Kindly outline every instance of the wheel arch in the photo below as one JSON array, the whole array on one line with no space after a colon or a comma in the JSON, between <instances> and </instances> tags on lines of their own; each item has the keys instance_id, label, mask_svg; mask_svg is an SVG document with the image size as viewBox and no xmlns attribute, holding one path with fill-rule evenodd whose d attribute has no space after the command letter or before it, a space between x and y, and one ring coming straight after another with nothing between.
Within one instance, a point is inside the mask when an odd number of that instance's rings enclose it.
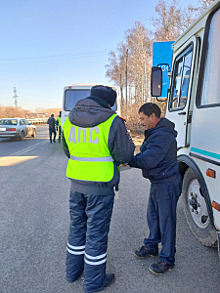
<instances>
[{"instance_id":1,"label":"wheel arch","mask_svg":"<svg viewBox=\"0 0 220 293\"><path fill-rule=\"evenodd\" d=\"M186 170L189 168L191 168L196 175L201 188L200 187L200 191L205 200L207 207L207 208L209 215L210 220L214 227L215 227L214 222L212 207L210 198L206 183L205 182L204 178L198 166L193 159L188 156L184 155L179 155L178 158L179 172L183 180Z\"/></svg>"}]
</instances>

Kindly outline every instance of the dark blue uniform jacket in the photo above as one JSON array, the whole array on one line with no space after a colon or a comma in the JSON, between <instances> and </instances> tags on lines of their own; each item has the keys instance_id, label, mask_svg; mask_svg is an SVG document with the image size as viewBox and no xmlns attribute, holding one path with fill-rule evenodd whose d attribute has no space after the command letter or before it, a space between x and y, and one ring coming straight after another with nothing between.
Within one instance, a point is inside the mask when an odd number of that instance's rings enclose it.
<instances>
[{"instance_id":1,"label":"dark blue uniform jacket","mask_svg":"<svg viewBox=\"0 0 220 293\"><path fill-rule=\"evenodd\" d=\"M153 128L145 131L145 138L143 143L138 154L133 157L129 164L132 167L142 169L143 177L147 178L153 183L161 182L166 182L174 178L178 174L177 151L177 146L176 139L177 133L174 128L176 126L171 121L165 118L161 118L158 124Z\"/></svg>"}]
</instances>

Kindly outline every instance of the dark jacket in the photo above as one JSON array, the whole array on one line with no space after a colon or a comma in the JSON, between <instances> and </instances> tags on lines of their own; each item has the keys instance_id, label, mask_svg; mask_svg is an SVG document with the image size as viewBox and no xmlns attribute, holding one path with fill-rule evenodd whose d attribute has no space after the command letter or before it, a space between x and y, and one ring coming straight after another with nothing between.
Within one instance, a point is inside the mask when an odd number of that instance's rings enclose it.
<instances>
[{"instance_id":1,"label":"dark jacket","mask_svg":"<svg viewBox=\"0 0 220 293\"><path fill-rule=\"evenodd\" d=\"M53 130L55 129L56 123L56 119L54 117L50 117L47 122L48 125L49 123L49 128Z\"/></svg>"},{"instance_id":2,"label":"dark jacket","mask_svg":"<svg viewBox=\"0 0 220 293\"><path fill-rule=\"evenodd\" d=\"M172 122L165 118L161 118L158 124L153 128L145 131L145 138L143 143L140 149L141 152L136 155L132 159L129 163L129 166L142 169L143 177L149 178L152 183L163 182L169 181L169 180L174 178L177 173L178 175L177 150L177 146L176 139L177 133L174 128L176 126Z\"/></svg>"},{"instance_id":3,"label":"dark jacket","mask_svg":"<svg viewBox=\"0 0 220 293\"><path fill-rule=\"evenodd\" d=\"M83 193L96 194L103 194L101 195L109 194L112 190L113 187L118 185L120 179L120 175L118 171L117 166L123 163L128 163L131 159L134 152L135 146L130 138L125 126L124 122L121 118L117 116L114 120L112 124L109 132L108 147L112 156L114 160L114 166L115 170L113 179L107 183L87 182L71 179L71 186L73 190ZM75 106L70 112L69 116L70 122L74 125L85 128L90 127L94 127L104 122L112 116L115 112L110 108L108 106L106 102L98 98L94 97L88 97L88 98L78 101ZM65 137L63 135L63 147L66 155L70 158L68 147L65 141Z\"/></svg>"}]
</instances>

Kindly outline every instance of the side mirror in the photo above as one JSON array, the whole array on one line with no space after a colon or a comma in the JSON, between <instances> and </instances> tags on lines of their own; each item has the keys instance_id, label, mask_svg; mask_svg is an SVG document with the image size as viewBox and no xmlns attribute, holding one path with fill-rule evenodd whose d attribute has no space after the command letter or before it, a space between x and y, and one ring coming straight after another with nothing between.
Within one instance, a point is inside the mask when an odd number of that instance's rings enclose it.
<instances>
[{"instance_id":1,"label":"side mirror","mask_svg":"<svg viewBox=\"0 0 220 293\"><path fill-rule=\"evenodd\" d=\"M156 97L160 97L162 93L162 71L161 67L152 67L151 74L151 96Z\"/></svg>"}]
</instances>

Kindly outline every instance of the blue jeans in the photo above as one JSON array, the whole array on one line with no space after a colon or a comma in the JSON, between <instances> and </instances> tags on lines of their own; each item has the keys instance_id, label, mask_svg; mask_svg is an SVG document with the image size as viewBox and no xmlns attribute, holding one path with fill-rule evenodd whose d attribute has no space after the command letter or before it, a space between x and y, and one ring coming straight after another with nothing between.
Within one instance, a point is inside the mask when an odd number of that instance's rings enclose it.
<instances>
[{"instance_id":1,"label":"blue jeans","mask_svg":"<svg viewBox=\"0 0 220 293\"><path fill-rule=\"evenodd\" d=\"M147 248L151 249L156 252L158 248L158 244L160 241L162 245L162 249L160 253L160 259L165 262L172 265L175 261L175 254L176 250L175 246L176 240L176 210L178 199L181 194L182 184L182 180L179 174L176 179L172 181L163 183L152 184L151 187L149 200L148 204L147 217L148 224L150 231L149 237L144 240L144 243Z\"/></svg>"}]
</instances>

